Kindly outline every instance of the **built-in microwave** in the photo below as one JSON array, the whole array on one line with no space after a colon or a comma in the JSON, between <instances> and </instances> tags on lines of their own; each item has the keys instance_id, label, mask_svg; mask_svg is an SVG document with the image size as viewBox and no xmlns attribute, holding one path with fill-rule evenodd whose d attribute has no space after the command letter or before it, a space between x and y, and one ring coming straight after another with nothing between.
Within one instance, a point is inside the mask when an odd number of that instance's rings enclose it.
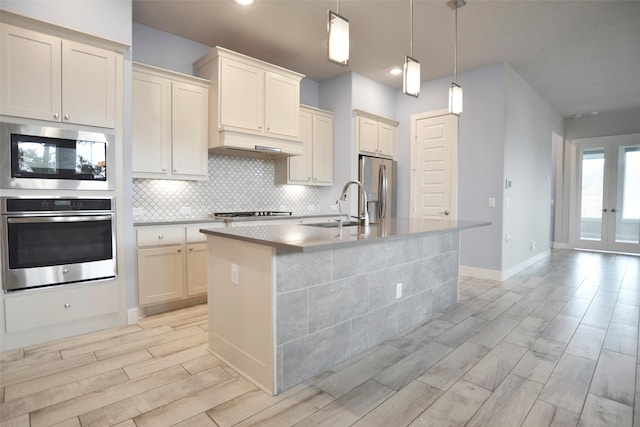
<instances>
[{"instance_id":1,"label":"built-in microwave","mask_svg":"<svg viewBox=\"0 0 640 427\"><path fill-rule=\"evenodd\" d=\"M83 131L50 127L10 123L0 123L0 188L5 189L60 189L83 190L114 190L114 172L109 168L113 163L115 150L114 143L115 139L113 134Z\"/></svg>"}]
</instances>

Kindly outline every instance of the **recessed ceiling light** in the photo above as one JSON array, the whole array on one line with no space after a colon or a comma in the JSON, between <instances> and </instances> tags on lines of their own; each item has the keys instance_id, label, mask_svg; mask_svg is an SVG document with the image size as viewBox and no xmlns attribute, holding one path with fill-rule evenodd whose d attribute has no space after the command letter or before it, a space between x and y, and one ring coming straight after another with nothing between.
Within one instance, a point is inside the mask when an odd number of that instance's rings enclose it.
<instances>
[{"instance_id":1,"label":"recessed ceiling light","mask_svg":"<svg viewBox=\"0 0 640 427\"><path fill-rule=\"evenodd\" d=\"M598 115L598 112L596 111L594 111L589 114L592 116Z\"/></svg>"},{"instance_id":2,"label":"recessed ceiling light","mask_svg":"<svg viewBox=\"0 0 640 427\"><path fill-rule=\"evenodd\" d=\"M254 3L254 0L235 0L236 2L237 3L241 5L250 5Z\"/></svg>"},{"instance_id":3,"label":"recessed ceiling light","mask_svg":"<svg viewBox=\"0 0 640 427\"><path fill-rule=\"evenodd\" d=\"M581 118L582 116L582 114L574 114L573 117L576 118Z\"/></svg>"},{"instance_id":4,"label":"recessed ceiling light","mask_svg":"<svg viewBox=\"0 0 640 427\"><path fill-rule=\"evenodd\" d=\"M396 76L402 74L402 69L398 67L394 67L388 72L392 75Z\"/></svg>"}]
</instances>

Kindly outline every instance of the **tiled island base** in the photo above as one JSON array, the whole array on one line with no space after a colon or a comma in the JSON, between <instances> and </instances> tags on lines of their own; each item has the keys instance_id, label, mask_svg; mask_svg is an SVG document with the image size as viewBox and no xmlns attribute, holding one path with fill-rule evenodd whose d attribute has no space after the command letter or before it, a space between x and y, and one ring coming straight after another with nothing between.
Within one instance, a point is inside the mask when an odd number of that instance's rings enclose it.
<instances>
[{"instance_id":1,"label":"tiled island base","mask_svg":"<svg viewBox=\"0 0 640 427\"><path fill-rule=\"evenodd\" d=\"M276 371L275 392L280 393L352 357L429 319L433 313L439 313L458 301L459 230L452 230L433 234L390 239L365 245L338 248L309 252L290 252L280 249L275 250L274 276L275 304L275 357Z\"/></svg>"}]
</instances>

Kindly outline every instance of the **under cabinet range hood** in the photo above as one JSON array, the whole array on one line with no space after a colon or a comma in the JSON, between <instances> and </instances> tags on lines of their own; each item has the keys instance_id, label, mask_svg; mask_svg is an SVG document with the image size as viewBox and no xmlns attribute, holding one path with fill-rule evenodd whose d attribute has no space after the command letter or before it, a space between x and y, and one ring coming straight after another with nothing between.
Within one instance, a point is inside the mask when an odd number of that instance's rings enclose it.
<instances>
[{"instance_id":1,"label":"under cabinet range hood","mask_svg":"<svg viewBox=\"0 0 640 427\"><path fill-rule=\"evenodd\" d=\"M233 154L266 157L294 156L303 154L303 144L300 134L300 82L304 75L219 47L216 47L195 62L194 67L197 76L208 78L211 82L209 93L210 118L209 125L209 150L216 152L227 152L233 149Z\"/></svg>"},{"instance_id":2,"label":"under cabinet range hood","mask_svg":"<svg viewBox=\"0 0 640 427\"><path fill-rule=\"evenodd\" d=\"M302 141L286 140L278 140L261 136L252 135L234 131L226 130L220 130L218 137L219 144L213 147L210 145L209 151L238 155L245 155L259 157L269 157L274 158L286 156L294 156L303 154L303 146Z\"/></svg>"}]
</instances>

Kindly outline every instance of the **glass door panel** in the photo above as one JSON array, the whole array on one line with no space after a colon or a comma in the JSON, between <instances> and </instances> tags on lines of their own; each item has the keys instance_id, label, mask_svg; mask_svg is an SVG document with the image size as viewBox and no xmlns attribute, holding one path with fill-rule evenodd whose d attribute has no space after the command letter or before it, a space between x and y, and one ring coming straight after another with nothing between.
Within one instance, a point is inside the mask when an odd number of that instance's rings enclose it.
<instances>
[{"instance_id":1,"label":"glass door panel","mask_svg":"<svg viewBox=\"0 0 640 427\"><path fill-rule=\"evenodd\" d=\"M614 238L616 244L636 244L640 243L640 145L633 146L622 146L618 147L618 161L616 198L617 202L614 211L616 217Z\"/></svg>"},{"instance_id":2,"label":"glass door panel","mask_svg":"<svg viewBox=\"0 0 640 427\"><path fill-rule=\"evenodd\" d=\"M605 152L603 147L596 147L594 148L586 148L582 151L581 168L581 194L579 236L580 241L602 242L603 238L603 215L605 164Z\"/></svg>"}]
</instances>

